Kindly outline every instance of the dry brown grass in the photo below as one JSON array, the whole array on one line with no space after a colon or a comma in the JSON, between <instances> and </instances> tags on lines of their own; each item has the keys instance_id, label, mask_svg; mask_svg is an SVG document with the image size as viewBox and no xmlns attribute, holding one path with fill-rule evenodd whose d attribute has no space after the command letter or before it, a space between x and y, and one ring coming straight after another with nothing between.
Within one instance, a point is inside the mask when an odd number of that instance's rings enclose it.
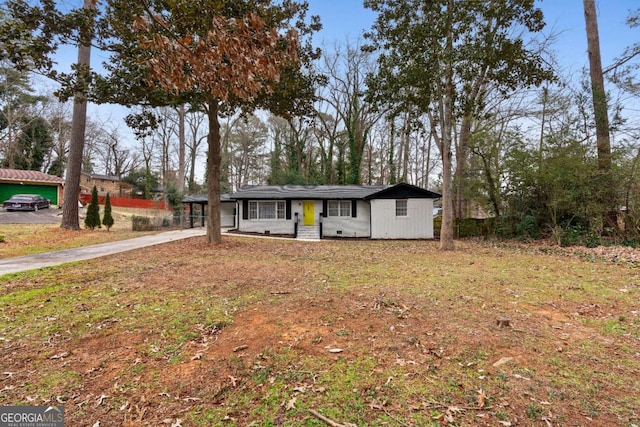
<instances>
[{"instance_id":1,"label":"dry brown grass","mask_svg":"<svg viewBox=\"0 0 640 427\"><path fill-rule=\"evenodd\" d=\"M132 219L133 215L154 217L166 215L166 211L120 208L113 208L114 225L108 232L105 228L73 230L60 229L59 223L51 224L3 224L1 233L4 242L0 242L0 258L5 258L80 247L88 245L104 243L132 238L155 233L155 231L147 232L132 231ZM82 218L80 226L83 227Z\"/></svg>"},{"instance_id":2,"label":"dry brown grass","mask_svg":"<svg viewBox=\"0 0 640 427\"><path fill-rule=\"evenodd\" d=\"M636 265L532 247L497 246L461 241L456 252L440 252L435 242L326 241L318 243L226 237L222 245L207 245L203 238L194 238L80 263L0 278L0 367L0 400L5 404L64 402L68 425L148 426L321 426L310 409L343 424L363 426L583 426L631 426L640 424L640 270ZM509 318L510 327L500 327L495 320Z\"/></svg>"}]
</instances>

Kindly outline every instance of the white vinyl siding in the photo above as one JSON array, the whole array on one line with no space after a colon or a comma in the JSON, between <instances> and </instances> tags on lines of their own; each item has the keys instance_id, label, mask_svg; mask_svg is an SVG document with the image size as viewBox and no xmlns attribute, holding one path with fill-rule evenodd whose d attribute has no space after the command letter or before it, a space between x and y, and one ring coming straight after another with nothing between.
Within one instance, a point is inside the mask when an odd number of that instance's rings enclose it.
<instances>
[{"instance_id":1,"label":"white vinyl siding","mask_svg":"<svg viewBox=\"0 0 640 427\"><path fill-rule=\"evenodd\" d=\"M328 217L351 217L351 211L352 201L328 201Z\"/></svg>"},{"instance_id":2,"label":"white vinyl siding","mask_svg":"<svg viewBox=\"0 0 640 427\"><path fill-rule=\"evenodd\" d=\"M249 201L249 219L285 219L286 206L284 201Z\"/></svg>"},{"instance_id":3,"label":"white vinyl siding","mask_svg":"<svg viewBox=\"0 0 640 427\"><path fill-rule=\"evenodd\" d=\"M302 202L294 201L291 205L290 218L287 218L287 200L249 200L245 202L242 201L238 203L238 231L242 232L263 234L268 233L272 235L288 235L293 236L295 231L295 223L296 213L301 223L303 213ZM318 205L322 206L320 201L315 206L318 210ZM267 218L259 217L263 213Z\"/></svg>"},{"instance_id":4,"label":"white vinyl siding","mask_svg":"<svg viewBox=\"0 0 640 427\"><path fill-rule=\"evenodd\" d=\"M220 211L221 213L221 227L234 227L236 224L236 220L235 215L236 207L235 203L226 202L222 202Z\"/></svg>"},{"instance_id":5,"label":"white vinyl siding","mask_svg":"<svg viewBox=\"0 0 640 427\"><path fill-rule=\"evenodd\" d=\"M350 216L354 212L351 208L353 201L346 201L350 207L349 211L344 211L348 216L329 216L322 218L322 226L323 237L339 237L362 238L366 238L370 237L370 204L366 202L358 199L356 207L357 217ZM329 213L329 207L327 204L327 213Z\"/></svg>"},{"instance_id":6,"label":"white vinyl siding","mask_svg":"<svg viewBox=\"0 0 640 427\"><path fill-rule=\"evenodd\" d=\"M406 216L398 216L396 201L402 199L377 199L371 200L371 237L375 239L431 239L434 237L433 226L433 199L414 199L410 198L406 200Z\"/></svg>"}]
</instances>

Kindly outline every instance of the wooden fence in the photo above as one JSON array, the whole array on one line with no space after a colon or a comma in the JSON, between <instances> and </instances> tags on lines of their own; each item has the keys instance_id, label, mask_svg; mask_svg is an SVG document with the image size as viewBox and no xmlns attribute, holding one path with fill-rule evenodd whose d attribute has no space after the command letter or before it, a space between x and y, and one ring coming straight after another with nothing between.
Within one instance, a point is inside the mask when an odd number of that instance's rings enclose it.
<instances>
[{"instance_id":1,"label":"wooden fence","mask_svg":"<svg viewBox=\"0 0 640 427\"><path fill-rule=\"evenodd\" d=\"M150 200L116 197L110 196L110 201L112 206L117 207L148 209L166 210L170 209L166 205L164 201ZM90 202L91 198L91 194L80 194L80 200L86 207ZM99 202L100 205L104 205L106 196L98 196Z\"/></svg>"}]
</instances>

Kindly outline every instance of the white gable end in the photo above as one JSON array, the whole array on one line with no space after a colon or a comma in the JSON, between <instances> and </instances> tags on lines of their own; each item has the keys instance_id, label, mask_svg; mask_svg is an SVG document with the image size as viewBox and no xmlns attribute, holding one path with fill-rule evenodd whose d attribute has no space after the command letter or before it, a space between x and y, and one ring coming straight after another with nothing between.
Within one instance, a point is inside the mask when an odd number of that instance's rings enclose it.
<instances>
[{"instance_id":1,"label":"white gable end","mask_svg":"<svg viewBox=\"0 0 640 427\"><path fill-rule=\"evenodd\" d=\"M375 199L371 201L371 238L376 239L431 239L434 237L433 225L433 199L406 199L406 215L397 215L396 204L396 199Z\"/></svg>"}]
</instances>

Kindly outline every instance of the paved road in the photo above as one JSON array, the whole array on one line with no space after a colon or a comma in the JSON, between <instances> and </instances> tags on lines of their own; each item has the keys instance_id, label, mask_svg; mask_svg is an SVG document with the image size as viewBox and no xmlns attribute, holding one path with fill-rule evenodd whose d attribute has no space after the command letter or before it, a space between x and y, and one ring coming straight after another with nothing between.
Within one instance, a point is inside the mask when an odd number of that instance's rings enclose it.
<instances>
[{"instance_id":1,"label":"paved road","mask_svg":"<svg viewBox=\"0 0 640 427\"><path fill-rule=\"evenodd\" d=\"M26 256L3 259L0 259L0 276L4 275L58 265L71 262L80 261L159 244L191 237L202 236L206 234L206 228L195 228L191 229L177 230L160 233L155 235L145 236L132 239L76 248Z\"/></svg>"},{"instance_id":2,"label":"paved road","mask_svg":"<svg viewBox=\"0 0 640 427\"><path fill-rule=\"evenodd\" d=\"M57 208L42 209L37 211L13 211L9 212L4 209L0 208L0 224L28 224L59 223L61 222L62 210Z\"/></svg>"}]
</instances>

